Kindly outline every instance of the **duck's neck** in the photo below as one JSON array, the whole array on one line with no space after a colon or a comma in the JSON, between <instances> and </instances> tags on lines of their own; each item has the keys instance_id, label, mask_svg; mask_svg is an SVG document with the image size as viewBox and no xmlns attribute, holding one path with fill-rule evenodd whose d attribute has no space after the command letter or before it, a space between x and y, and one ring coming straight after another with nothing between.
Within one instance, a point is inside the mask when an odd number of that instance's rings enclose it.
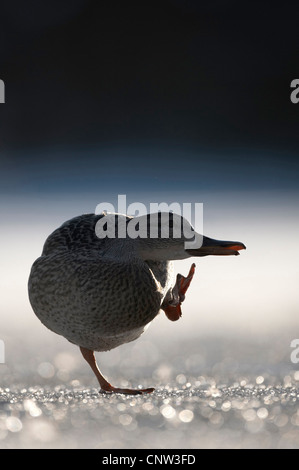
<instances>
[{"instance_id":1,"label":"duck's neck","mask_svg":"<svg viewBox=\"0 0 299 470\"><path fill-rule=\"evenodd\" d=\"M117 238L110 241L112 242L106 244L104 251L104 256L114 258L120 261L128 261L133 262L138 260L139 258L136 251L136 247L133 242L135 241L133 240Z\"/></svg>"}]
</instances>

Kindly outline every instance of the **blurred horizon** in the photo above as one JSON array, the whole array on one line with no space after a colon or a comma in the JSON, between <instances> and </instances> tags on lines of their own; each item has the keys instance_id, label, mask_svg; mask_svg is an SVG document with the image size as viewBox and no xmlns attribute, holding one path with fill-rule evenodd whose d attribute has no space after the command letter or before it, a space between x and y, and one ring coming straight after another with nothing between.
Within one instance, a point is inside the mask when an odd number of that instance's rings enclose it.
<instances>
[{"instance_id":1,"label":"blurred horizon","mask_svg":"<svg viewBox=\"0 0 299 470\"><path fill-rule=\"evenodd\" d=\"M205 235L220 239L236 239L246 244L247 250L241 252L239 257L219 257L193 258L175 262L176 272L187 273L193 260L197 264L196 274L183 307L184 317L176 324L169 324L158 317L150 328L159 322L158 335L163 331L184 336L219 334L231 336L266 336L292 331L296 325L298 304L297 291L299 268L296 246L299 231L298 208L298 193L292 190L279 193L273 191L263 192L238 191L228 192L199 191L155 193L155 201L178 202L203 202L203 231ZM43 328L32 312L27 297L27 281L31 265L40 254L46 237L66 220L82 213L94 212L97 203L110 200L100 190L99 193L44 194L39 197L16 196L0 203L1 231L1 245L5 248L0 269L2 281L2 332L9 324L9 330L17 327L29 332L39 331ZM148 206L151 201L151 194L132 191L128 195L128 203L139 201ZM111 194L111 202L117 203L117 194Z\"/></svg>"}]
</instances>

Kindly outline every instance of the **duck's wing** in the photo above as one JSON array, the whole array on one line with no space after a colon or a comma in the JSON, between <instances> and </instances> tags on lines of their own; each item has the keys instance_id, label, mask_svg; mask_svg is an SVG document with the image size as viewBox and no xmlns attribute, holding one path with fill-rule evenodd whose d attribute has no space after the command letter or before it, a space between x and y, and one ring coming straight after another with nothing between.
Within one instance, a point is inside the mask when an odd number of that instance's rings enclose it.
<instances>
[{"instance_id":1,"label":"duck's wing","mask_svg":"<svg viewBox=\"0 0 299 470\"><path fill-rule=\"evenodd\" d=\"M46 256L64 251L77 250L89 250L93 247L101 248L105 243L105 239L100 239L96 236L95 227L99 219L103 218L106 214L101 214L97 215L93 214L84 214L73 218L65 222L51 234L50 234L45 243L43 249L42 256Z\"/></svg>"}]
</instances>

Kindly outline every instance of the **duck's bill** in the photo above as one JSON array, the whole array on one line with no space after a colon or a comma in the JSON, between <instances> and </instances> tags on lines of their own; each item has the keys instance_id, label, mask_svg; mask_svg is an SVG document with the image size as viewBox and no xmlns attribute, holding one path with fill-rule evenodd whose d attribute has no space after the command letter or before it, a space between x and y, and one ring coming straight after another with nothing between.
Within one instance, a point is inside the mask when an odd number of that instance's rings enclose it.
<instances>
[{"instance_id":1,"label":"duck's bill","mask_svg":"<svg viewBox=\"0 0 299 470\"><path fill-rule=\"evenodd\" d=\"M230 255L234 255L236 256L240 254L239 251L246 249L246 247L243 243L234 241L227 241L217 240L207 237L203 236L203 242L201 248L189 249L184 250L190 255L198 257L212 255L223 255L225 256Z\"/></svg>"}]
</instances>

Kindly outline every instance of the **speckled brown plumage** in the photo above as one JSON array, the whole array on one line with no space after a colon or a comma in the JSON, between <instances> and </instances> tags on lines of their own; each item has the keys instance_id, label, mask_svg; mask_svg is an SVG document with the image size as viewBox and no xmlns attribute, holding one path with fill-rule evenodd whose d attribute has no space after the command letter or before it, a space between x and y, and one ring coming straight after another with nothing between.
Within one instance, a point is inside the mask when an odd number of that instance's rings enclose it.
<instances>
[{"instance_id":1,"label":"speckled brown plumage","mask_svg":"<svg viewBox=\"0 0 299 470\"><path fill-rule=\"evenodd\" d=\"M45 326L76 344L92 350L101 351L108 350L138 338L147 324L151 322L159 312L162 302L169 287L171 267L169 262L143 261L134 250L134 240L100 239L95 234L95 224L103 215L86 214L72 219L66 222L49 236L45 243L41 257L36 260L32 267L29 280L29 296L34 312ZM117 257L110 253L111 245L118 244L124 252Z\"/></svg>"}]
</instances>

